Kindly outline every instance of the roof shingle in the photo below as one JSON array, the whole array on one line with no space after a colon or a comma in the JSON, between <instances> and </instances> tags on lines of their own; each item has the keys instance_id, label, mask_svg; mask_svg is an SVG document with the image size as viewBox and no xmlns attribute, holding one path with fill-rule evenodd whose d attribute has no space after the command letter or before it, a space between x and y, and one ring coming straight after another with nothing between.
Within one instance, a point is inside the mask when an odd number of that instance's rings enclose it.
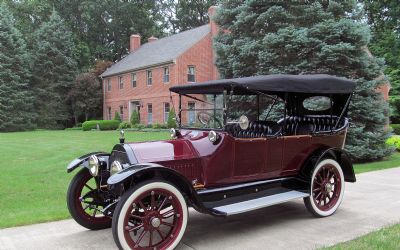
<instances>
[{"instance_id":1,"label":"roof shingle","mask_svg":"<svg viewBox=\"0 0 400 250\"><path fill-rule=\"evenodd\" d=\"M153 42L144 44L137 50L129 54L114 64L103 73L102 72L101 77L105 77L138 69L169 62L175 59L203 38L210 33L210 28L208 24L167 37L163 38Z\"/></svg>"}]
</instances>

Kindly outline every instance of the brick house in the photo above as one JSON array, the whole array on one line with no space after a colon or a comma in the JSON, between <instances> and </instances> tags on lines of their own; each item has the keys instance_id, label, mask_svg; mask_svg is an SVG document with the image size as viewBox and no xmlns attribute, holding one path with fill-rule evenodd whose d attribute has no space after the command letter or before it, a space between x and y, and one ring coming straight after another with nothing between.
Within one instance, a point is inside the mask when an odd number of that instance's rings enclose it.
<instances>
[{"instance_id":1,"label":"brick house","mask_svg":"<svg viewBox=\"0 0 400 250\"><path fill-rule=\"evenodd\" d=\"M116 111L120 113L121 117L124 121L129 121L131 115L134 110L139 111L141 123L146 124L163 123L167 120L169 108L173 108L172 103L178 104L178 96L172 93L172 101L171 103L169 88L176 85L218 79L218 73L214 63L215 59L212 47L212 38L217 32L217 26L212 21L208 24L161 39L153 37L149 38L147 43L141 45L141 36L137 34L130 36L130 53L105 71L101 76L103 81L103 92L104 98L103 115L104 119L113 119ZM210 7L209 14L213 13L215 7ZM187 107L192 108L193 103L187 102Z\"/></svg>"}]
</instances>

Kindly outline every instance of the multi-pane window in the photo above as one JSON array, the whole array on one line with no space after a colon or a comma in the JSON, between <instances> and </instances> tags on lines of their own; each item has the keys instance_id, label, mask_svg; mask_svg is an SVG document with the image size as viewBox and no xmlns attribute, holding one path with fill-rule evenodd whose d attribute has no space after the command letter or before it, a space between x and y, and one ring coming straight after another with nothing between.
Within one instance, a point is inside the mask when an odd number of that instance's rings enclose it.
<instances>
[{"instance_id":1,"label":"multi-pane window","mask_svg":"<svg viewBox=\"0 0 400 250\"><path fill-rule=\"evenodd\" d=\"M147 111L148 115L147 116L148 124L152 124L153 120L153 117L152 104L148 104L147 109L148 107L148 113Z\"/></svg>"},{"instance_id":2,"label":"multi-pane window","mask_svg":"<svg viewBox=\"0 0 400 250\"><path fill-rule=\"evenodd\" d=\"M136 87L137 85L137 78L136 73L131 73L131 78L132 88Z\"/></svg>"},{"instance_id":3,"label":"multi-pane window","mask_svg":"<svg viewBox=\"0 0 400 250\"><path fill-rule=\"evenodd\" d=\"M112 114L111 107L108 107L108 120L111 120L112 118Z\"/></svg>"},{"instance_id":4,"label":"multi-pane window","mask_svg":"<svg viewBox=\"0 0 400 250\"><path fill-rule=\"evenodd\" d=\"M118 107L120 108L120 117L122 121L123 119L124 114L123 111L123 106Z\"/></svg>"},{"instance_id":5,"label":"multi-pane window","mask_svg":"<svg viewBox=\"0 0 400 250\"><path fill-rule=\"evenodd\" d=\"M111 91L111 81L109 77L107 80L107 91Z\"/></svg>"},{"instance_id":6,"label":"multi-pane window","mask_svg":"<svg viewBox=\"0 0 400 250\"><path fill-rule=\"evenodd\" d=\"M196 81L195 76L195 66L188 66L188 82L194 82Z\"/></svg>"},{"instance_id":7,"label":"multi-pane window","mask_svg":"<svg viewBox=\"0 0 400 250\"><path fill-rule=\"evenodd\" d=\"M147 85L150 86L152 85L152 72L153 71L149 70L147 72Z\"/></svg>"},{"instance_id":8,"label":"multi-pane window","mask_svg":"<svg viewBox=\"0 0 400 250\"><path fill-rule=\"evenodd\" d=\"M118 80L119 78L119 89L123 89L124 85L123 81L123 77L121 76L119 76Z\"/></svg>"},{"instance_id":9,"label":"multi-pane window","mask_svg":"<svg viewBox=\"0 0 400 250\"><path fill-rule=\"evenodd\" d=\"M195 102L188 102L188 125L192 125L194 124L196 120L195 111Z\"/></svg>"},{"instance_id":10,"label":"multi-pane window","mask_svg":"<svg viewBox=\"0 0 400 250\"><path fill-rule=\"evenodd\" d=\"M163 78L164 83L168 83L169 81L169 67L165 67L164 69L164 73Z\"/></svg>"},{"instance_id":11,"label":"multi-pane window","mask_svg":"<svg viewBox=\"0 0 400 250\"><path fill-rule=\"evenodd\" d=\"M164 115L163 119L164 117L164 119L165 124L168 120L168 117L170 109L170 104L168 103L164 103Z\"/></svg>"}]
</instances>

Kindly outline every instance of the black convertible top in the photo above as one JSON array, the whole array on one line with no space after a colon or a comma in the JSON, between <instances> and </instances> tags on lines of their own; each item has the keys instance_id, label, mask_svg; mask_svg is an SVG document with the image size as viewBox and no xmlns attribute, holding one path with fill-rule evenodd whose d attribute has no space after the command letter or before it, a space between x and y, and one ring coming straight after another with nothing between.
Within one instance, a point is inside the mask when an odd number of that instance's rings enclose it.
<instances>
[{"instance_id":1,"label":"black convertible top","mask_svg":"<svg viewBox=\"0 0 400 250\"><path fill-rule=\"evenodd\" d=\"M223 90L233 90L235 94L249 94L254 91L263 92L282 92L322 94L349 94L353 92L355 88L355 83L349 79L322 74L308 75L287 75L280 74L276 75L264 75L249 77L229 79L214 80L201 83L195 83L171 87L170 91L181 94L207 94L222 93Z\"/></svg>"}]
</instances>

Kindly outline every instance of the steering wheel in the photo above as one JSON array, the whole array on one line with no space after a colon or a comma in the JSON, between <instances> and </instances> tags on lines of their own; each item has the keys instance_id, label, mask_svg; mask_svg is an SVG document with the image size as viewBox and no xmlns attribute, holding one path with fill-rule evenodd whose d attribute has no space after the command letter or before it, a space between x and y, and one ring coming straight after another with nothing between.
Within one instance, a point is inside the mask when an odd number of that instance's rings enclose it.
<instances>
[{"instance_id":1,"label":"steering wheel","mask_svg":"<svg viewBox=\"0 0 400 250\"><path fill-rule=\"evenodd\" d=\"M217 124L218 123L219 128L221 128L223 127L222 124L219 119L207 112L201 111L203 112L198 112L197 117L197 118L200 122L202 124L206 126L210 127L210 122L214 120Z\"/></svg>"}]
</instances>

